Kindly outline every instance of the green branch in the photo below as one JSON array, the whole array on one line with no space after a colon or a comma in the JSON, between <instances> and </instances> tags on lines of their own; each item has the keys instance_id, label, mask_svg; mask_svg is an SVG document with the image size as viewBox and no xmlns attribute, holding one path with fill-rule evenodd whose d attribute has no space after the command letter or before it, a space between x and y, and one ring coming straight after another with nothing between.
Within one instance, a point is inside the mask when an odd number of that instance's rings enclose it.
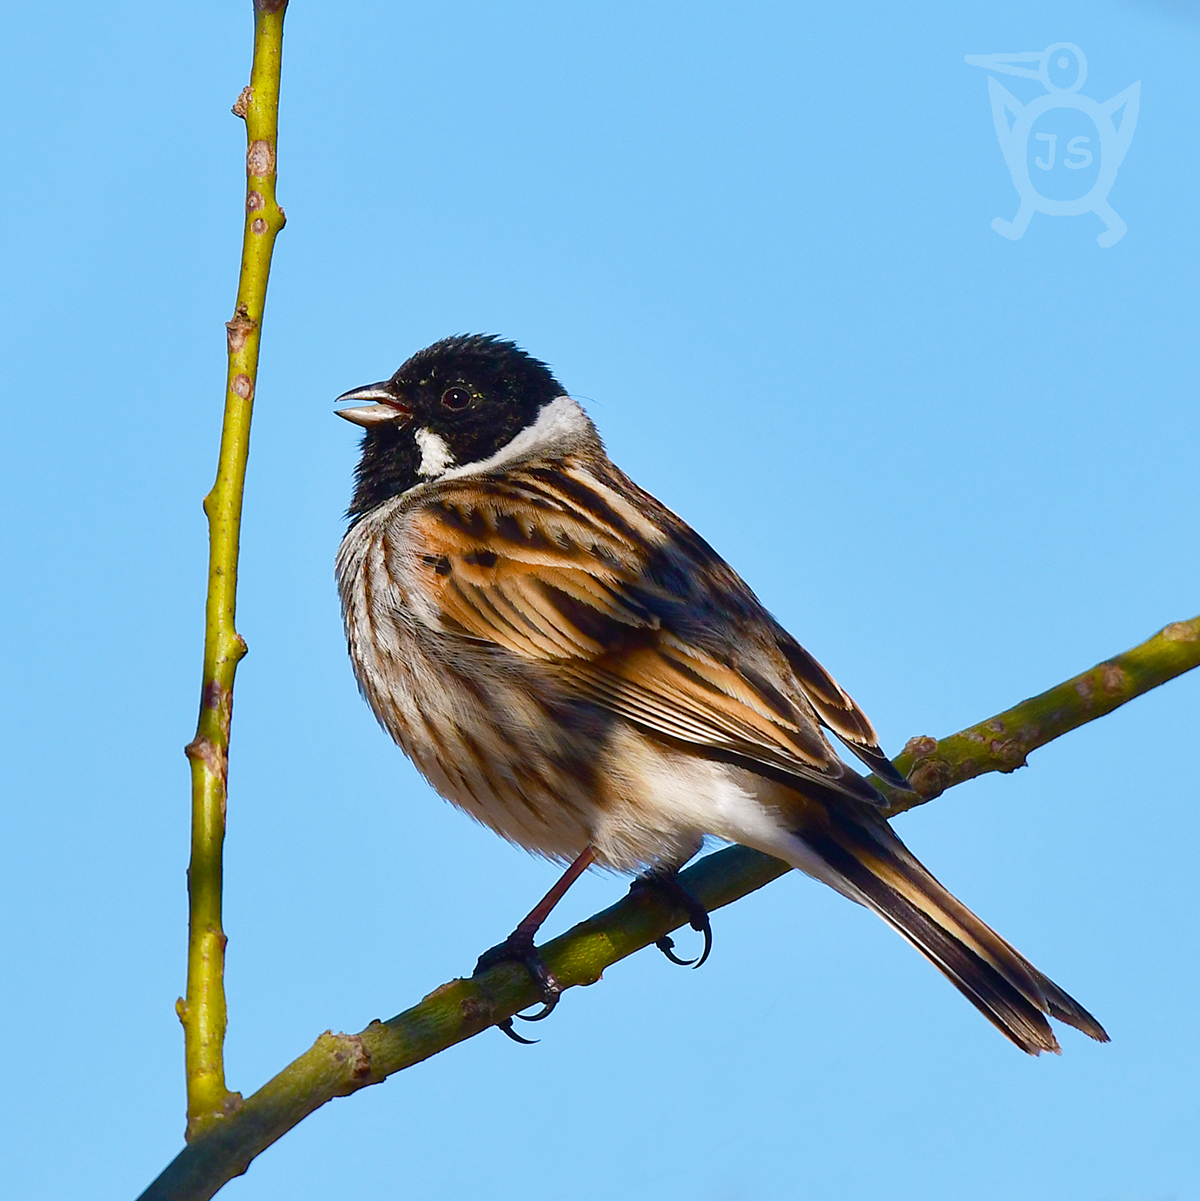
<instances>
[{"instance_id":1,"label":"green branch","mask_svg":"<svg viewBox=\"0 0 1200 1201\"><path fill-rule=\"evenodd\" d=\"M274 241L286 219L275 198L277 125L283 23L286 0L256 0L252 79L233 108L247 126L247 191L242 259L234 318L226 325L229 357L224 416L216 482L203 503L209 524L209 556L202 691L196 737L185 747L192 773L192 840L188 873L189 923L187 993L176 1005L184 1030L189 1140L238 1106L242 1098L226 1088L223 1058L226 1012L223 978L225 942L221 919L222 869L229 740L235 670L247 647L234 626L241 510L262 320Z\"/></svg>"},{"instance_id":2,"label":"green branch","mask_svg":"<svg viewBox=\"0 0 1200 1201\"><path fill-rule=\"evenodd\" d=\"M375 1021L357 1035L323 1033L306 1052L244 1102L237 1112L205 1129L142 1195L141 1201L206 1201L228 1180L244 1172L258 1154L327 1100L357 1091L471 1037L537 1001L536 990L523 967L503 963L477 978L452 980L388 1022ZM1031 750L1200 664L1200 617L1170 626L1140 646L998 716L944 740L914 739L897 762L902 769L914 762L923 796L894 804L895 811L922 803L957 783L988 771L1013 771ZM566 988L598 982L604 969L687 922L687 914L671 908L654 891L638 891L540 948L547 965ZM681 875L686 888L710 911L731 903L789 871L783 863L741 846L707 856Z\"/></svg>"},{"instance_id":3,"label":"green branch","mask_svg":"<svg viewBox=\"0 0 1200 1201\"><path fill-rule=\"evenodd\" d=\"M1081 674L986 721L939 741L928 737L911 738L895 763L916 790L915 798L889 789L889 814L899 813L939 796L945 789L990 771L1010 772L1025 765L1028 754L1054 739L1109 712L1200 663L1200 616L1191 620L1173 623L1139 646L1103 662Z\"/></svg>"}]
</instances>

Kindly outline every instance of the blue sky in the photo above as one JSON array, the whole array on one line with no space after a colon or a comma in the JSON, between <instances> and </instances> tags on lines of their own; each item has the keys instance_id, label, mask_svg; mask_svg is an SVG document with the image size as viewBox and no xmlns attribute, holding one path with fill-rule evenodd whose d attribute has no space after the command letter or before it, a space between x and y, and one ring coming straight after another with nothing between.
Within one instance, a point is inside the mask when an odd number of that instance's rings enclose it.
<instances>
[{"instance_id":1,"label":"blue sky","mask_svg":"<svg viewBox=\"0 0 1200 1201\"><path fill-rule=\"evenodd\" d=\"M264 335L245 514L239 625L251 648L237 679L226 868L230 1085L250 1093L327 1028L352 1030L405 1008L506 934L554 875L441 803L373 722L350 677L331 575L357 447L331 400L451 331L501 332L546 360L597 421L616 461L703 532L872 715L889 750L978 721L1200 610L1197 510L1197 20L1195 5L1149 2L883 6L748 3L316 5L296 0L287 20L278 189L290 221L278 244ZM1063 1058L1021 1056L883 923L795 873L715 918L715 953L701 972L682 972L648 951L566 998L534 1049L488 1034L311 1117L225 1189L230 1199L521 1197L988 1201L1178 1201L1200 1197L1195 868L1200 676L1182 678L1035 754L1026 771L980 779L897 821L898 832L948 886L1106 1023L1109 1047L1063 1031ZM244 127L227 112L249 74L249 3L80 5L4 9L3 321L8 416L2 508L10 581L0 600L8 640L2 722L7 781L0 892L9 932L0 1019L9 1033L0 1173L4 1196L130 1198L177 1152L183 1127L182 1046L172 1004L184 985L189 740L198 698L206 540L200 502L213 477L241 224ZM1136 131L1108 197L1129 233L1102 249L1098 216L1036 216L1018 242L992 232L1019 207L974 54L1037 51L1060 41L1086 52L1085 95L1102 102L1141 81ZM612 901L624 882L594 875L567 897L554 931ZM997 75L1023 105L1044 92L1037 81Z\"/></svg>"}]
</instances>

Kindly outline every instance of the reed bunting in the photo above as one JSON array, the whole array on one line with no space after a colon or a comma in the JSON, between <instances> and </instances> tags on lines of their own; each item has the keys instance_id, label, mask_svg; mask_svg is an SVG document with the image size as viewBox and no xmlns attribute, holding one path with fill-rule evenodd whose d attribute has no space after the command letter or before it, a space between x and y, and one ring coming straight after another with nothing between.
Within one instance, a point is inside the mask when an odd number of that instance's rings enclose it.
<instances>
[{"instance_id":1,"label":"reed bunting","mask_svg":"<svg viewBox=\"0 0 1200 1201\"><path fill-rule=\"evenodd\" d=\"M1046 1015L1107 1042L1099 1022L942 887L901 842L880 813L881 795L837 757L828 730L882 780L899 789L909 787L881 750L869 719L819 663L773 619L744 582L697 533L611 463L592 422L541 362L495 336L456 336L415 353L389 380L347 392L339 415L365 429L346 535L337 556L337 574L351 659L360 687L379 721L441 795L511 842L570 866L560 883L501 947L538 966L532 934L571 880L592 863L665 881L712 835L767 852L873 910L922 953L1017 1046L1031 1054L1059 1049ZM555 984L541 969L542 990L552 999Z\"/></svg>"}]
</instances>

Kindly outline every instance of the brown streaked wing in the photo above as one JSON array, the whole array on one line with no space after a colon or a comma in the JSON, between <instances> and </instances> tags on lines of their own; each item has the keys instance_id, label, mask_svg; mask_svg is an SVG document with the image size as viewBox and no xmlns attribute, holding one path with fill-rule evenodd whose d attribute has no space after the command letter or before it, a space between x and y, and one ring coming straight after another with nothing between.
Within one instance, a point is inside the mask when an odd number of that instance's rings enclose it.
<instances>
[{"instance_id":1,"label":"brown streaked wing","mask_svg":"<svg viewBox=\"0 0 1200 1201\"><path fill-rule=\"evenodd\" d=\"M703 653L679 654L662 642L616 656L605 656L584 664L569 661L561 667L583 693L636 722L665 735L705 746L781 770L829 782L841 774L841 767L813 729L766 714L739 677Z\"/></svg>"},{"instance_id":2,"label":"brown streaked wing","mask_svg":"<svg viewBox=\"0 0 1200 1201\"><path fill-rule=\"evenodd\" d=\"M567 473L507 471L502 480L485 475L443 482L409 519L409 532L427 569L426 593L439 604L447 629L553 665L584 696L647 729L731 757L822 784L863 800L872 792L833 754L804 698L810 681L785 679L791 661L778 652L754 658L753 642L773 646L777 626L736 576L687 526L688 540L677 539L671 526L682 523L655 501L621 513L603 498L617 495L609 484L594 503L584 506L576 495L587 473L576 463ZM738 619L754 629L705 630L728 641L728 653L699 645L673 626L672 615L684 612L717 564L723 590L736 584ZM695 560L680 577L689 595L674 594L648 564L668 541L675 556ZM701 608L714 617L724 607L708 596ZM700 561L696 546L712 556L713 564Z\"/></svg>"}]
</instances>

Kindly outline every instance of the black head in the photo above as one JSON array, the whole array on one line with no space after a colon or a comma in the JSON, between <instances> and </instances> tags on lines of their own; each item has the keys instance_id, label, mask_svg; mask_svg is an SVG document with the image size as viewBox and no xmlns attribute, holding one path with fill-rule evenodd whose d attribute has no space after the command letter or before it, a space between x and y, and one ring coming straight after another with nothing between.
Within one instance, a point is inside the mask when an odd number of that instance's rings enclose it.
<instances>
[{"instance_id":1,"label":"black head","mask_svg":"<svg viewBox=\"0 0 1200 1201\"><path fill-rule=\"evenodd\" d=\"M535 420L542 407L565 392L546 366L511 343L494 336L463 335L446 338L416 353L387 381L350 391L337 399L376 402L339 411L339 415L366 428L349 516L356 518L421 481L455 466L463 466L489 458Z\"/></svg>"}]
</instances>

